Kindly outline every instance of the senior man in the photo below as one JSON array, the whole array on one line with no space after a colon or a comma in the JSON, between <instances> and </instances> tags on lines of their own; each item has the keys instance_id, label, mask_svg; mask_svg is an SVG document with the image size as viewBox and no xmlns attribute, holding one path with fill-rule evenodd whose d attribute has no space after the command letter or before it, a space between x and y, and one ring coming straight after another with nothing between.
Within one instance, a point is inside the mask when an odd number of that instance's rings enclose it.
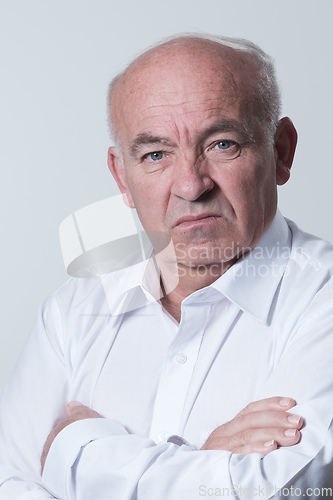
<instances>
[{"instance_id":1,"label":"senior man","mask_svg":"<svg viewBox=\"0 0 333 500\"><path fill-rule=\"evenodd\" d=\"M191 35L175 37L152 48L135 60L110 86L109 111L115 146L109 149L108 165L129 207L136 209L145 230L167 234L172 239L178 276L177 286L170 290L164 277L147 265L142 274L129 283L119 280L117 293L131 301L142 292L148 298L157 282L165 292L163 297L114 316L99 281L72 279L46 302L17 368L4 393L2 405L1 491L5 498L113 499L192 499L204 496L257 497L327 496L332 485L333 305L332 246L300 230L277 211L277 187L288 180L298 137L290 118L279 119L280 107L279 94L270 58L249 41ZM39 476L39 459L42 452L42 480Z\"/></svg>"}]
</instances>

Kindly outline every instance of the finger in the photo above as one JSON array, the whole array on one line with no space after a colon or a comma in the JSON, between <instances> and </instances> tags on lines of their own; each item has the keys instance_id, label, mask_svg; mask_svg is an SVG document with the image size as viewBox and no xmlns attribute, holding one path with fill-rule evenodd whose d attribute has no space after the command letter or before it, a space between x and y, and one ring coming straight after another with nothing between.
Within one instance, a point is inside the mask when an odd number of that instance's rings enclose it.
<instances>
[{"instance_id":1,"label":"finger","mask_svg":"<svg viewBox=\"0 0 333 500\"><path fill-rule=\"evenodd\" d=\"M257 429L254 430L252 438L252 442L262 442L267 443L272 440L276 442L278 446L283 447L293 446L299 442L301 436L301 432L296 429L287 429L266 429L265 432L259 431L259 433Z\"/></svg>"},{"instance_id":2,"label":"finger","mask_svg":"<svg viewBox=\"0 0 333 500\"><path fill-rule=\"evenodd\" d=\"M88 407L79 402L75 401L71 401L66 407L66 413L67 417L75 419L95 418L99 418L102 416L96 412Z\"/></svg>"},{"instance_id":3,"label":"finger","mask_svg":"<svg viewBox=\"0 0 333 500\"><path fill-rule=\"evenodd\" d=\"M267 441L263 442L262 439L255 441L250 442L246 442L243 446L239 446L229 450L233 453L240 453L246 455L252 453L260 453L264 455L264 456L278 448L280 446L286 447L295 445L299 442L301 435L299 431L295 429L294 432L286 435L284 430L281 429L277 434L276 429L271 431L276 435L276 439L270 439ZM287 431L291 431L288 428ZM253 439L255 436L253 434ZM264 436L260 436L261 438Z\"/></svg>"},{"instance_id":4,"label":"finger","mask_svg":"<svg viewBox=\"0 0 333 500\"><path fill-rule=\"evenodd\" d=\"M265 456L269 453L277 449L278 447L276 441L272 440L264 443L261 441L245 445L234 450L233 453L242 454L242 455L246 455L254 453L259 453Z\"/></svg>"},{"instance_id":5,"label":"finger","mask_svg":"<svg viewBox=\"0 0 333 500\"><path fill-rule=\"evenodd\" d=\"M257 412L251 412L238 416L223 426L221 426L221 431L225 435L232 436L244 431L251 429L277 428L294 429L301 429L303 422L301 415L292 414L284 411L259 411Z\"/></svg>"},{"instance_id":6,"label":"finger","mask_svg":"<svg viewBox=\"0 0 333 500\"><path fill-rule=\"evenodd\" d=\"M276 396L249 403L238 415L246 414L252 412L271 410L283 410L287 411L296 405L296 401L293 398Z\"/></svg>"},{"instance_id":7,"label":"finger","mask_svg":"<svg viewBox=\"0 0 333 500\"><path fill-rule=\"evenodd\" d=\"M83 407L82 403L81 403L77 401L72 401L68 403L66 407L66 413L67 417L70 417L76 412L81 410L77 408Z\"/></svg>"},{"instance_id":8,"label":"finger","mask_svg":"<svg viewBox=\"0 0 333 500\"><path fill-rule=\"evenodd\" d=\"M235 449L246 445L252 445L256 443L262 443L260 444L268 443L274 441L279 446L290 446L294 445L299 441L301 434L297 429L288 429L270 428L265 429L251 429L240 433L235 435L229 438L229 448Z\"/></svg>"}]
</instances>

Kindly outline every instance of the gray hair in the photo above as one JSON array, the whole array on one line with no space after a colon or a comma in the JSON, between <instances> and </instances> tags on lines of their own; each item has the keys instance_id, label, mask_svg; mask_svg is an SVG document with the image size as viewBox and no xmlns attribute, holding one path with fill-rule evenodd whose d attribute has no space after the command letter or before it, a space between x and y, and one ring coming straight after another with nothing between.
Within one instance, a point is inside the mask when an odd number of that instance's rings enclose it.
<instances>
[{"instance_id":1,"label":"gray hair","mask_svg":"<svg viewBox=\"0 0 333 500\"><path fill-rule=\"evenodd\" d=\"M254 87L253 102L258 117L258 107L260 111L260 117L267 128L265 135L272 141L281 112L281 99L280 90L277 82L275 68L273 59L258 46L247 39L226 37L208 34L194 33L182 33L170 37L164 38L157 43L149 47L131 62L125 69L110 82L107 99L108 111L108 118L110 133L115 145L120 153L120 144L116 134L115 125L112 115L112 109L111 104L112 98L116 84L121 78L127 72L131 65L159 47L165 45L174 45L189 40L205 40L217 43L230 48L236 51L248 54L256 65L258 72L258 77Z\"/></svg>"}]
</instances>

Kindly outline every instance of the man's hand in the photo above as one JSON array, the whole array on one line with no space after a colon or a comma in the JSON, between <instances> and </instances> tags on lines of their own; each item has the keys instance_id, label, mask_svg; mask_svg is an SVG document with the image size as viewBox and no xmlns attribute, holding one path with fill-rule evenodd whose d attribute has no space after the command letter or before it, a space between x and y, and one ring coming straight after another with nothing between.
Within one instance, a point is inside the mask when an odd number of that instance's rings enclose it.
<instances>
[{"instance_id":1,"label":"man's hand","mask_svg":"<svg viewBox=\"0 0 333 500\"><path fill-rule=\"evenodd\" d=\"M290 398L273 397L251 403L244 409L233 419L217 428L211 433L201 450L225 450L245 455L256 452L265 455L274 450L279 446L290 446L296 444L300 438L300 430L303 424L302 418L300 416L288 413L287 410L291 409L296 404L294 400Z\"/></svg>"},{"instance_id":2,"label":"man's hand","mask_svg":"<svg viewBox=\"0 0 333 500\"><path fill-rule=\"evenodd\" d=\"M42 475L47 455L52 444L55 438L64 428L72 423L82 419L93 418L101 418L101 415L87 407L78 402L74 401L68 404L66 408L66 412L67 418L54 427L48 436L44 446L41 458L41 473Z\"/></svg>"},{"instance_id":3,"label":"man's hand","mask_svg":"<svg viewBox=\"0 0 333 500\"><path fill-rule=\"evenodd\" d=\"M290 398L274 397L251 403L230 421L222 425L213 431L201 449L206 450L218 449L230 451L234 453L248 454L257 452L265 455L280 446L290 446L296 444L300 438L300 430L303 424L302 417L286 412L296 404L294 400ZM76 401L67 404L66 411L67 418L54 427L46 440L41 457L41 473L43 473L46 457L55 438L65 427L78 420L90 418L101 418L101 415Z\"/></svg>"}]
</instances>

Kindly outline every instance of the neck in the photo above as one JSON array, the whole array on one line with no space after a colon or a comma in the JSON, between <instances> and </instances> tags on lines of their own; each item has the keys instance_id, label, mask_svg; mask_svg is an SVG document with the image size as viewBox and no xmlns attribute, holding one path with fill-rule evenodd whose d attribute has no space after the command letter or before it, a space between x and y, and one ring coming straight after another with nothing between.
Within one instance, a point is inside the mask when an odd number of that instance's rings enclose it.
<instances>
[{"instance_id":1,"label":"neck","mask_svg":"<svg viewBox=\"0 0 333 500\"><path fill-rule=\"evenodd\" d=\"M169 282L167 273L161 273L162 277L161 282L163 293L163 298L160 300L163 306L179 323L181 319L181 304L184 299L196 291L210 285L214 282L232 266L236 259L235 260L225 263L202 265L195 267L189 267L182 265L178 265L178 285L173 287L168 286L168 281ZM174 276L173 278L173 283L175 283Z\"/></svg>"}]
</instances>

